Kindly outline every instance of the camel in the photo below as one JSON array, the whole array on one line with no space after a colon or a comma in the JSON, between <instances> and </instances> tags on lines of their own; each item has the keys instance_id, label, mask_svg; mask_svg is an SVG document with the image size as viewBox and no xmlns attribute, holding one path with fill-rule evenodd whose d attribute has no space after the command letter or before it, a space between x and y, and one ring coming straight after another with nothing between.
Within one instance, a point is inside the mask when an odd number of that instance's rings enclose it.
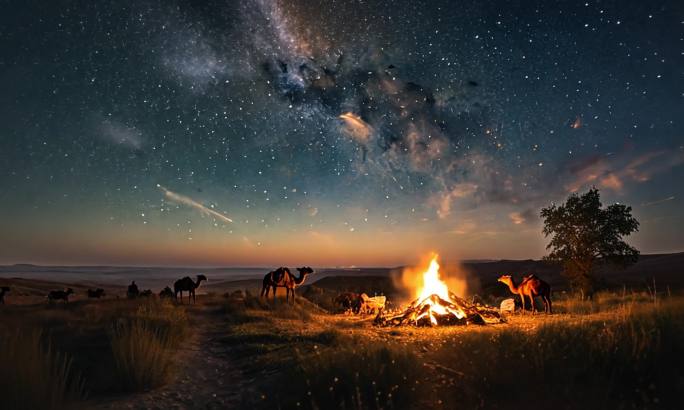
<instances>
[{"instance_id":1,"label":"camel","mask_svg":"<svg viewBox=\"0 0 684 410\"><path fill-rule=\"evenodd\" d=\"M50 303L56 300L60 300L60 299L65 301L65 303L68 303L69 294L70 295L74 293L73 289L69 288L65 291L62 290L50 291L47 297L48 301Z\"/></svg>"},{"instance_id":2,"label":"camel","mask_svg":"<svg viewBox=\"0 0 684 410\"><path fill-rule=\"evenodd\" d=\"M347 312L351 311L353 314L358 314L361 309L363 302L361 295L353 292L347 292L339 294L334 300L334 303L339 306Z\"/></svg>"},{"instance_id":3,"label":"camel","mask_svg":"<svg viewBox=\"0 0 684 410\"><path fill-rule=\"evenodd\" d=\"M159 297L163 299L164 298L174 298L174 294L173 290L169 287L167 286L159 293Z\"/></svg>"},{"instance_id":4,"label":"camel","mask_svg":"<svg viewBox=\"0 0 684 410\"><path fill-rule=\"evenodd\" d=\"M88 289L87 293L89 298L98 298L98 299L106 295L104 289L98 288L94 290L92 289Z\"/></svg>"},{"instance_id":5,"label":"camel","mask_svg":"<svg viewBox=\"0 0 684 410\"><path fill-rule=\"evenodd\" d=\"M192 297L194 304L196 301L195 290L199 287L202 281L207 281L207 277L201 274L196 276L196 283L189 277L185 277L176 281L174 284L174 295L177 300L180 292L180 301L182 304L182 292L187 290L188 294L188 300L190 303L190 297Z\"/></svg>"},{"instance_id":6,"label":"camel","mask_svg":"<svg viewBox=\"0 0 684 410\"><path fill-rule=\"evenodd\" d=\"M550 285L536 276L532 274L531 275L525 276L520 284L516 286L511 276L509 275L504 275L498 278L498 281L507 285L512 293L520 295L522 306L522 312L525 313L525 297L529 297L532 307L533 314L536 313L536 308L534 302L534 296L541 296L542 300L543 300L545 313L551 314L552 312L551 297L550 299L551 290Z\"/></svg>"},{"instance_id":7,"label":"camel","mask_svg":"<svg viewBox=\"0 0 684 410\"><path fill-rule=\"evenodd\" d=\"M267 298L271 288L273 288L274 296L275 299L276 288L276 284L282 281L285 274L291 274L289 268L285 267L280 267L275 270L271 271L265 275L263 280L262 285L261 297L265 297Z\"/></svg>"},{"instance_id":8,"label":"camel","mask_svg":"<svg viewBox=\"0 0 684 410\"><path fill-rule=\"evenodd\" d=\"M268 296L269 289L273 287L274 302L276 297L276 291L278 287L282 287L286 288L286 301L289 301L289 295L292 294L294 304L295 299L295 288L303 284L307 275L311 274L315 271L310 267L296 268L299 272L299 277L295 277L289 270L288 268L280 268L276 271L270 272L264 277L262 295Z\"/></svg>"},{"instance_id":9,"label":"camel","mask_svg":"<svg viewBox=\"0 0 684 410\"><path fill-rule=\"evenodd\" d=\"M0 304L5 304L5 302L4 297L6 293L10 291L10 288L6 286L4 286L0 288Z\"/></svg>"},{"instance_id":10,"label":"camel","mask_svg":"<svg viewBox=\"0 0 684 410\"><path fill-rule=\"evenodd\" d=\"M140 292L139 295L141 297L150 297L154 294L153 293L151 289L147 289Z\"/></svg>"}]
</instances>

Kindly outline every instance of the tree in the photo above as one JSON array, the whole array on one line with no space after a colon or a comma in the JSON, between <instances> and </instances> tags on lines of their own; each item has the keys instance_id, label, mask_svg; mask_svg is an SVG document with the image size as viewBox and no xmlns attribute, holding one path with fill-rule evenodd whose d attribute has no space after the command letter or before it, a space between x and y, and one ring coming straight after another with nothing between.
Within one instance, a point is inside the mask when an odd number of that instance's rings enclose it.
<instances>
[{"instance_id":1,"label":"tree","mask_svg":"<svg viewBox=\"0 0 684 410\"><path fill-rule=\"evenodd\" d=\"M569 196L565 204L558 206L554 204L541 210L541 216L544 221L543 235L552 238L546 248L550 252L544 259L561 264L565 275L570 280L572 287L591 298L596 286L595 268L608 263L624 268L638 261L639 251L625 242L622 238L638 231L639 223L631 214L631 207L617 203L603 209L598 189L593 188L581 196L576 193Z\"/></svg>"}]
</instances>

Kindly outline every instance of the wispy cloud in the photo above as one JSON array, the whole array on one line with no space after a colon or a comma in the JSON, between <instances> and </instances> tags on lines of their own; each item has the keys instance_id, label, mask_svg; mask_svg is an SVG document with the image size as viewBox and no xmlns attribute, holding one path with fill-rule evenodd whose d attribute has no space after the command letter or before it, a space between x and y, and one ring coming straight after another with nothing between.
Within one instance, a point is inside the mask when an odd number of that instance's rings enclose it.
<instances>
[{"instance_id":1,"label":"wispy cloud","mask_svg":"<svg viewBox=\"0 0 684 410\"><path fill-rule=\"evenodd\" d=\"M575 192L589 185L594 185L617 192L621 192L628 182L634 182L641 183L649 181L656 175L667 171L684 163L684 154L679 151L662 151L647 152L631 158L626 153L609 157L593 157L571 168L572 179L564 185L568 192Z\"/></svg>"},{"instance_id":2,"label":"wispy cloud","mask_svg":"<svg viewBox=\"0 0 684 410\"><path fill-rule=\"evenodd\" d=\"M171 201L175 202L179 204L185 205L195 209L203 215L208 216L212 216L224 222L228 223L232 223L234 221L232 219L213 209L209 208L187 196L179 194L169 190L161 185L157 184L157 187L164 193L165 197Z\"/></svg>"},{"instance_id":3,"label":"wispy cloud","mask_svg":"<svg viewBox=\"0 0 684 410\"><path fill-rule=\"evenodd\" d=\"M135 127L120 122L109 118L102 118L97 115L99 136L107 142L115 144L134 150L141 150L144 144L143 133Z\"/></svg>"}]
</instances>

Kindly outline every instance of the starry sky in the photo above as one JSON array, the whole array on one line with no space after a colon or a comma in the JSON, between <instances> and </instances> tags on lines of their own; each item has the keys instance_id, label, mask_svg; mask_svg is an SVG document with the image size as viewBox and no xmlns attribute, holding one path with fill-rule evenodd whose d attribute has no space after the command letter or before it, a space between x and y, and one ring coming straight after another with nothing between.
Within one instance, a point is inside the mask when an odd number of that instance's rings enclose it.
<instances>
[{"instance_id":1,"label":"starry sky","mask_svg":"<svg viewBox=\"0 0 684 410\"><path fill-rule=\"evenodd\" d=\"M373 1L369 0L63 1L6 1L0 21L0 204L0 263L247 266L298 264L321 266L389 266L410 263L431 250L450 260L542 257L544 250L539 209L596 185L605 203L627 203L641 222L640 232L629 239L644 253L684 250L683 216L684 178L684 3L677 1Z\"/></svg>"}]
</instances>

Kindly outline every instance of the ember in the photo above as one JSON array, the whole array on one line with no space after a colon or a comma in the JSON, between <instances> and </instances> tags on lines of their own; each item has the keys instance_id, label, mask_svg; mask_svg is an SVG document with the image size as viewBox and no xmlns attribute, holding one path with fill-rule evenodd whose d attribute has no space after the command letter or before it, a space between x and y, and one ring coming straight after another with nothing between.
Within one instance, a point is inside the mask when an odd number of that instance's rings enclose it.
<instances>
[{"instance_id":1,"label":"ember","mask_svg":"<svg viewBox=\"0 0 684 410\"><path fill-rule=\"evenodd\" d=\"M408 307L400 311L386 314L380 313L375 320L376 325L389 326L396 326L409 324L419 326L458 325L473 324L500 323L502 320L497 309L468 302L449 291L447 284L439 278L439 265L437 261L438 256L436 254L431 261L429 267L422 275L423 284L418 293L418 298L411 302Z\"/></svg>"}]
</instances>

